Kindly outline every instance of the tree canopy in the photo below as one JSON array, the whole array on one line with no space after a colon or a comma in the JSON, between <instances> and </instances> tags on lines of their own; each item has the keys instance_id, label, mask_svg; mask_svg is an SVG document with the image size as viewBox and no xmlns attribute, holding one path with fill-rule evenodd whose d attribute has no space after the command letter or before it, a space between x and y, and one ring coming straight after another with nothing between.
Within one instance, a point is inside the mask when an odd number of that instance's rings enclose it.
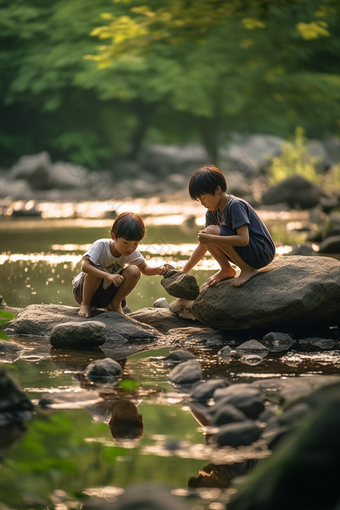
<instances>
[{"instance_id":1,"label":"tree canopy","mask_svg":"<svg viewBox=\"0 0 340 510\"><path fill-rule=\"evenodd\" d=\"M46 4L37 0L20 0L14 4L0 0L1 75L5 77L1 85L0 147L4 159L18 155L18 141L21 153L49 149L55 156L75 159L80 153L90 166L107 164L115 155L135 157L142 144L148 141L179 142L202 139L212 158L216 160L219 142L233 132L260 132L287 136L298 125L302 126L308 136L322 138L338 133L340 124L340 82L338 58L340 41L339 18L339 4L332 0L279 0L245 1L201 0L195 1L175 0L125 1L54 0Z\"/></svg>"}]
</instances>

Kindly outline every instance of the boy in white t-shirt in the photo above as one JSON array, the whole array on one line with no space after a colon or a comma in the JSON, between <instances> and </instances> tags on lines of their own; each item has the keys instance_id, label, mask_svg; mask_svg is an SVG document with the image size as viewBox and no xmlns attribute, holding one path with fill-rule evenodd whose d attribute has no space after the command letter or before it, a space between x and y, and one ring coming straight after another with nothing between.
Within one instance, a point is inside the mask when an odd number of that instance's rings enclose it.
<instances>
[{"instance_id":1,"label":"boy in white t-shirt","mask_svg":"<svg viewBox=\"0 0 340 510\"><path fill-rule=\"evenodd\" d=\"M73 279L73 293L76 300L80 305L79 316L87 318L91 316L91 307L105 308L109 311L116 311L122 313L126 302L125 298L136 286L140 277L140 273L147 275L162 275L170 268L167 264L154 268L147 265L143 256L137 249L139 243L145 234L145 228L142 218L134 213L126 212L119 215L113 224L111 231L111 239L100 239L94 242L83 256L82 272Z\"/></svg>"}]
</instances>

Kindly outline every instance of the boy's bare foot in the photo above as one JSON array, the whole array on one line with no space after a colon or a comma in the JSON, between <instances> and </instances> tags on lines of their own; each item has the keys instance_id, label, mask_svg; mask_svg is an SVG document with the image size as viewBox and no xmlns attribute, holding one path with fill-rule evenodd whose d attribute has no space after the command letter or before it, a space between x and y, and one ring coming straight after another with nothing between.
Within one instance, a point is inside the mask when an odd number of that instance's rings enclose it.
<instances>
[{"instance_id":1,"label":"boy's bare foot","mask_svg":"<svg viewBox=\"0 0 340 510\"><path fill-rule=\"evenodd\" d=\"M118 305L113 305L112 303L106 307L106 311L114 311L120 313L124 315L124 313L120 302Z\"/></svg>"},{"instance_id":2,"label":"boy's bare foot","mask_svg":"<svg viewBox=\"0 0 340 510\"><path fill-rule=\"evenodd\" d=\"M80 307L80 311L79 309L78 315L81 317L90 318L91 316L91 305L81 304Z\"/></svg>"},{"instance_id":3,"label":"boy's bare foot","mask_svg":"<svg viewBox=\"0 0 340 510\"><path fill-rule=\"evenodd\" d=\"M258 274L258 270L256 269L251 270L253 271L242 271L240 275L236 278L234 280L231 284L233 286L237 287L241 286L245 283L250 279Z\"/></svg>"},{"instance_id":4,"label":"boy's bare foot","mask_svg":"<svg viewBox=\"0 0 340 510\"><path fill-rule=\"evenodd\" d=\"M212 276L208 278L207 282L210 287L223 280L227 279L232 278L236 275L236 271L230 266L230 268L226 270L222 270L222 269Z\"/></svg>"}]
</instances>

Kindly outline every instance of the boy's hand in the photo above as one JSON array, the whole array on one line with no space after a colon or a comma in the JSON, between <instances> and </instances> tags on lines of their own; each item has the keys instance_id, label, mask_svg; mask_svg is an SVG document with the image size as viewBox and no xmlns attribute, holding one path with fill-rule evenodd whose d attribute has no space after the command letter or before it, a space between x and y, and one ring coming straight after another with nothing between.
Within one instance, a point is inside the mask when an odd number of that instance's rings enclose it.
<instances>
[{"instance_id":1,"label":"boy's hand","mask_svg":"<svg viewBox=\"0 0 340 510\"><path fill-rule=\"evenodd\" d=\"M124 281L124 277L122 275L118 274L111 274L109 273L106 278L109 281L115 285L113 286L119 287L122 283Z\"/></svg>"},{"instance_id":2,"label":"boy's hand","mask_svg":"<svg viewBox=\"0 0 340 510\"><path fill-rule=\"evenodd\" d=\"M158 274L160 275L164 275L167 271L171 269L175 269L174 267L169 264L165 264L156 268L158 270Z\"/></svg>"}]
</instances>

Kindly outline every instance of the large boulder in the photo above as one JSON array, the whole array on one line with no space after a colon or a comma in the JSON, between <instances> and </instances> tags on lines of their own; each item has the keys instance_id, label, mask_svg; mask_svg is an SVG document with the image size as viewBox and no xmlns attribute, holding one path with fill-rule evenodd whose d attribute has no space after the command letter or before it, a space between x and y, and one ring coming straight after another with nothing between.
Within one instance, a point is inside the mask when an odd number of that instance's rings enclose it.
<instances>
[{"instance_id":1,"label":"large boulder","mask_svg":"<svg viewBox=\"0 0 340 510\"><path fill-rule=\"evenodd\" d=\"M296 208L309 209L314 207L318 204L321 197L321 189L300 175L295 175L268 189L262 196L262 200L265 205L272 205L280 203L287 203L292 208Z\"/></svg>"},{"instance_id":2,"label":"large boulder","mask_svg":"<svg viewBox=\"0 0 340 510\"><path fill-rule=\"evenodd\" d=\"M304 327L309 327L324 325L333 326L339 324L340 278L340 262L336 259L325 257L278 257L258 274L241 287L233 287L230 280L225 280L212 287L205 286L196 300L192 303L192 311L199 320L216 329L235 330L244 330L257 329L287 332Z\"/></svg>"}]
</instances>

